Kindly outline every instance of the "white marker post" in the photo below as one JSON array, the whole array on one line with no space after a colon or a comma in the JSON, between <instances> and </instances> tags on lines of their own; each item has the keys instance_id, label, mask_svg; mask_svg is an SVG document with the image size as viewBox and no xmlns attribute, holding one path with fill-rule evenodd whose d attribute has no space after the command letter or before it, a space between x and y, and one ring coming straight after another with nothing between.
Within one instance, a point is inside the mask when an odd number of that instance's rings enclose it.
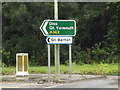
<instances>
[{"instance_id":1,"label":"white marker post","mask_svg":"<svg viewBox=\"0 0 120 90\"><path fill-rule=\"evenodd\" d=\"M48 82L50 82L51 71L50 68L50 45L48 43Z\"/></svg>"}]
</instances>

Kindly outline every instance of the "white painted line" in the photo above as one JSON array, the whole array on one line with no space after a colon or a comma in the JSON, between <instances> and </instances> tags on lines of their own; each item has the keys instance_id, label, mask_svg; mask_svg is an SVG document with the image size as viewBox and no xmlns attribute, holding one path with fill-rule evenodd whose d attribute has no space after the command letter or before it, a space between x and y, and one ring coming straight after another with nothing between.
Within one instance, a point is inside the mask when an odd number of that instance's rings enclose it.
<instances>
[{"instance_id":1,"label":"white painted line","mask_svg":"<svg viewBox=\"0 0 120 90\"><path fill-rule=\"evenodd\" d=\"M46 87L44 88L52 88L57 87L62 85L64 84L61 84L57 85Z\"/></svg>"}]
</instances>

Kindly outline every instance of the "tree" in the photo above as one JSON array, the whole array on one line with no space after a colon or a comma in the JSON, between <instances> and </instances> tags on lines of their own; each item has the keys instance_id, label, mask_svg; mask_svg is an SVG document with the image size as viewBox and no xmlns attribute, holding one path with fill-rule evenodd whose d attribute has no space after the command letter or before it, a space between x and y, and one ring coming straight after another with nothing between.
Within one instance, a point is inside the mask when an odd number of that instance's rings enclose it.
<instances>
[{"instance_id":1,"label":"tree","mask_svg":"<svg viewBox=\"0 0 120 90\"><path fill-rule=\"evenodd\" d=\"M29 60L30 64L35 65L47 65L47 45L45 41L46 37L45 38L39 28L43 21L43 20L50 19L54 20L54 6L53 2L39 2L41 3L35 2L27 2L29 3L22 2L5 2L7 3L3 3L2 11L3 17L3 22L2 26L3 28L2 32L3 40L2 39L3 47L2 53L3 57L3 63L7 64L8 65L15 65L15 57L16 53L24 52L29 53ZM59 2L59 19L67 19L76 20L77 24L77 34L73 39L73 61L82 61L85 63L91 63L92 59L90 55L91 55L92 47L95 47L95 45L101 43L101 46L97 49L94 49L95 53L99 56L97 52L99 51L100 55L102 50L104 54L105 53L111 53L111 51L118 56L119 55L117 55L119 51L117 48L119 47L118 42L118 31L119 27L117 27L118 25L118 16L120 8L120 4L116 2L116 3L110 2L112 3L103 2L105 3L97 3L99 2L94 3L82 2L84 3L78 2L70 2L62 3L64 2ZM67 59L68 61L68 49L67 45L62 45L61 52L61 63L63 63L64 64ZM51 45L51 53L52 51L51 63L54 64L54 54L53 45Z\"/></svg>"},{"instance_id":2,"label":"tree","mask_svg":"<svg viewBox=\"0 0 120 90\"><path fill-rule=\"evenodd\" d=\"M3 62L8 65L15 65L15 54L17 53L24 52L29 53L30 59L30 63L33 64L43 65L47 59L47 55L46 51L47 51L45 44L46 46L45 40L45 36L44 38L39 28L43 20L49 18L47 19L52 19L53 17L53 4L51 3L14 3L10 2L12 3L4 3L3 6ZM46 9L44 8L45 6L46 8Z\"/></svg>"}]
</instances>

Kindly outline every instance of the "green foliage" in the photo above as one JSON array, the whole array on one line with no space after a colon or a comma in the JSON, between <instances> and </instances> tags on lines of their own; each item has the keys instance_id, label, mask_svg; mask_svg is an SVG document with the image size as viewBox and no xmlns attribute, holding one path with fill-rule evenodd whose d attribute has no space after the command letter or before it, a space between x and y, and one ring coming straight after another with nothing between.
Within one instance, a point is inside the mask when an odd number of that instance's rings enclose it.
<instances>
[{"instance_id":1,"label":"green foliage","mask_svg":"<svg viewBox=\"0 0 120 90\"><path fill-rule=\"evenodd\" d=\"M86 63L81 62L83 61L78 61L77 64L80 65L84 65Z\"/></svg>"},{"instance_id":2,"label":"green foliage","mask_svg":"<svg viewBox=\"0 0 120 90\"><path fill-rule=\"evenodd\" d=\"M68 74L69 73L69 69L68 66L62 65L61 64L60 69L61 74Z\"/></svg>"},{"instance_id":3,"label":"green foliage","mask_svg":"<svg viewBox=\"0 0 120 90\"><path fill-rule=\"evenodd\" d=\"M118 32L120 28L118 25L118 16L120 12L120 3L114 2L94 3L90 3L82 2L84 3L74 2L75 3L71 2L62 3L64 2L59 2L59 19L72 19L76 20L77 24L77 35L73 38L72 53L72 59L75 64L81 65L95 63L101 63L99 62L108 63L114 63L118 62L120 56L119 55L119 50L120 46L118 43ZM2 55L3 63L8 66L15 66L15 57L16 53L24 53L24 52L29 54L29 62L31 66L39 65L44 66L42 65L47 65L47 45L45 41L45 38L39 28L43 21L43 20L48 19L54 19L54 6L53 2L27 2L29 3L21 2L4 2L2 6L2 14L3 18L2 23L3 30L2 31ZM68 65L68 61L65 61L69 59L68 52L68 45L61 45L60 53L61 55L61 64L65 64ZM51 45L51 64L54 65L54 47L55 46ZM101 43L103 44L98 44Z\"/></svg>"},{"instance_id":4,"label":"green foliage","mask_svg":"<svg viewBox=\"0 0 120 90\"><path fill-rule=\"evenodd\" d=\"M100 45L102 44L95 44L95 47L92 48L91 55L91 59L98 63L103 62L107 62L104 60L108 60L107 59L110 54L110 53L107 52L104 48L100 48Z\"/></svg>"},{"instance_id":5,"label":"green foliage","mask_svg":"<svg viewBox=\"0 0 120 90\"><path fill-rule=\"evenodd\" d=\"M115 55L111 54L106 60L107 63L114 63L119 62L120 58L120 56L119 55Z\"/></svg>"},{"instance_id":6,"label":"green foliage","mask_svg":"<svg viewBox=\"0 0 120 90\"><path fill-rule=\"evenodd\" d=\"M115 73L117 76L118 72L117 70L118 70L117 68L116 70L114 69L119 67L113 66L116 64L110 64L112 65L106 64L101 63L101 64L98 65L97 67L98 67L95 71L95 72L98 76L99 74L103 75L106 74L104 75L110 74L108 75ZM116 65L118 65L117 63Z\"/></svg>"},{"instance_id":7,"label":"green foliage","mask_svg":"<svg viewBox=\"0 0 120 90\"><path fill-rule=\"evenodd\" d=\"M85 51L80 51L82 52L78 52L78 54L74 57L78 57L74 60L76 60L78 64L83 63L91 63L90 54Z\"/></svg>"},{"instance_id":8,"label":"green foliage","mask_svg":"<svg viewBox=\"0 0 120 90\"><path fill-rule=\"evenodd\" d=\"M37 73L35 74L42 73L47 73L47 67L41 67L43 66L39 67L30 67L29 70L30 73Z\"/></svg>"},{"instance_id":9,"label":"green foliage","mask_svg":"<svg viewBox=\"0 0 120 90\"><path fill-rule=\"evenodd\" d=\"M15 65L15 57L16 53L20 53L22 52L29 53L29 60L33 65L37 65L41 64L42 65L47 63L43 62L47 60L47 50L45 46L45 39L42 34L40 30L39 31L39 27L42 21L46 18L52 18L52 14L51 14L53 10L52 3L41 3L41 5L39 5L39 3L4 3L3 6L3 42L3 62L8 65ZM41 10L43 10L43 11L40 16L37 16L41 13L37 12L40 10L37 8L41 8ZM44 8L44 6L48 7L48 9L44 10L42 8ZM35 64L32 62L36 62ZM32 7L34 8L31 8Z\"/></svg>"},{"instance_id":10,"label":"green foliage","mask_svg":"<svg viewBox=\"0 0 120 90\"><path fill-rule=\"evenodd\" d=\"M66 60L65 63L66 66L70 65L69 64L69 60Z\"/></svg>"},{"instance_id":11,"label":"green foliage","mask_svg":"<svg viewBox=\"0 0 120 90\"><path fill-rule=\"evenodd\" d=\"M98 63L102 63L100 62L105 63L117 63L119 60L119 55L115 55L115 52L114 51L110 52L106 49L107 48L102 47L102 43L98 43L100 44L95 44L94 48L93 46L92 49L89 49L86 51L81 50L81 51L74 50L73 52L74 56L73 58L74 62L75 62L79 65L87 64Z\"/></svg>"},{"instance_id":12,"label":"green foliage","mask_svg":"<svg viewBox=\"0 0 120 90\"><path fill-rule=\"evenodd\" d=\"M118 41L119 43L118 39L119 41L118 36L118 32L120 27L118 25L118 17L120 9L119 10L120 4L116 3L112 3L114 4L110 3L108 4L109 8L108 10L111 16L110 18L111 20L108 24L108 28L106 36L105 34L106 41L103 43L105 43L105 47L107 50L109 52L115 55L118 55L119 51L120 52L118 48L119 48L119 46ZM114 14L113 12L114 10ZM111 6L113 7L110 7Z\"/></svg>"},{"instance_id":13,"label":"green foliage","mask_svg":"<svg viewBox=\"0 0 120 90\"><path fill-rule=\"evenodd\" d=\"M74 74L87 75L87 74L90 75L90 74L95 75L118 75L118 63L107 64L105 63L95 64L91 64L77 65L77 63L73 63L72 69L72 73ZM46 66L30 66L29 69L29 73L32 74L47 74L48 72L48 67ZM15 75L15 67L4 67L2 71L2 74L5 75ZM60 68L60 73L63 74L68 74L69 72L69 66L61 65ZM55 74L55 67L53 66L51 66L51 73L54 74Z\"/></svg>"},{"instance_id":14,"label":"green foliage","mask_svg":"<svg viewBox=\"0 0 120 90\"><path fill-rule=\"evenodd\" d=\"M3 67L2 70L2 75L15 75L16 68L14 67Z\"/></svg>"}]
</instances>

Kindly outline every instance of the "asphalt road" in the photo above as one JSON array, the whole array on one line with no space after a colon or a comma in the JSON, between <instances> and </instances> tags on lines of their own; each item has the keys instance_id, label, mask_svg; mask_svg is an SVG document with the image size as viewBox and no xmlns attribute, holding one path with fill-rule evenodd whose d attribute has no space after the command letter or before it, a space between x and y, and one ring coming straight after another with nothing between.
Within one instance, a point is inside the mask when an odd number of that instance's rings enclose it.
<instances>
[{"instance_id":1,"label":"asphalt road","mask_svg":"<svg viewBox=\"0 0 120 90\"><path fill-rule=\"evenodd\" d=\"M85 80L73 83L69 83L61 85L54 87L55 88L118 88L118 80L114 79L95 79L91 80Z\"/></svg>"},{"instance_id":2,"label":"asphalt road","mask_svg":"<svg viewBox=\"0 0 120 90\"><path fill-rule=\"evenodd\" d=\"M0 84L2 88L118 88L118 79L114 78L100 78L102 79L98 78L100 79L93 79L85 80L77 81L73 83L50 83L38 84L34 82L35 83L28 83L14 82L4 82Z\"/></svg>"}]
</instances>

